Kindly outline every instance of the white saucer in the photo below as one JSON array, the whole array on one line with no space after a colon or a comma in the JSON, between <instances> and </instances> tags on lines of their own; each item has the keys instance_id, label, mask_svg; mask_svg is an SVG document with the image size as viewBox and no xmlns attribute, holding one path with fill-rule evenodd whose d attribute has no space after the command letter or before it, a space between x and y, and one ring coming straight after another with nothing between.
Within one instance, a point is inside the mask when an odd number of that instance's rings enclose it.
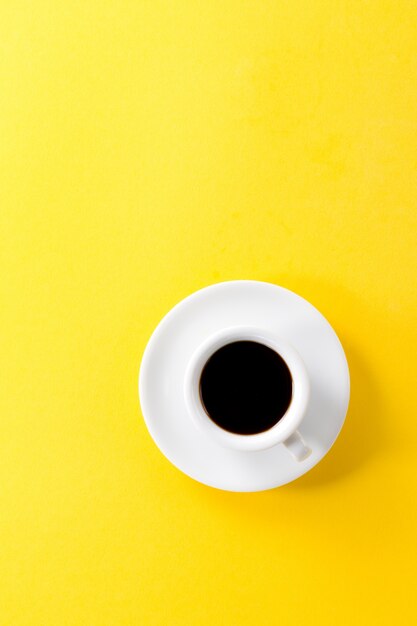
<instances>
[{"instance_id":1,"label":"white saucer","mask_svg":"<svg viewBox=\"0 0 417 626\"><path fill-rule=\"evenodd\" d=\"M146 348L140 369L139 388L142 411L149 431L160 450L177 468L201 483L224 490L244 492L267 490L292 481L304 474L320 461L335 441L343 424L349 401L349 373L345 354L336 334L325 318L308 302L289 290L269 283L245 280L219 283L195 292L175 306L157 326ZM281 443L267 450L245 452L224 448L198 430L187 413L184 399L183 384L185 370L192 353L206 337L224 328L237 325L254 326L275 333L294 346L303 359L310 377L311 398L308 410L299 430L313 452L304 462L297 462Z\"/></svg>"}]
</instances>

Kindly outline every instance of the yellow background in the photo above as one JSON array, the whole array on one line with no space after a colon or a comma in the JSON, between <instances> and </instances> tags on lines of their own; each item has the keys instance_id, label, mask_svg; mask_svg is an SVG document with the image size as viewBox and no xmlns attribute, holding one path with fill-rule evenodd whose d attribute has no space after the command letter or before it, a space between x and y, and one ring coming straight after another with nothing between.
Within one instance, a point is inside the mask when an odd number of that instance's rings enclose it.
<instances>
[{"instance_id":1,"label":"yellow background","mask_svg":"<svg viewBox=\"0 0 417 626\"><path fill-rule=\"evenodd\" d=\"M0 626L158 626L348 624L410 624L415 615L416 483L416 372L417 54L417 8L414 0L371 1L297 0L221 0L164 2L137 0L0 0L0 225L1 229L0 390ZM311 473L287 487L259 494L223 493L195 483L171 466L152 443L141 418L137 395L137 372L146 341L159 320L178 300L208 283L237 278L261 279L284 285L312 301L333 324L345 347L351 368L352 398L346 426L330 454Z\"/></svg>"}]
</instances>

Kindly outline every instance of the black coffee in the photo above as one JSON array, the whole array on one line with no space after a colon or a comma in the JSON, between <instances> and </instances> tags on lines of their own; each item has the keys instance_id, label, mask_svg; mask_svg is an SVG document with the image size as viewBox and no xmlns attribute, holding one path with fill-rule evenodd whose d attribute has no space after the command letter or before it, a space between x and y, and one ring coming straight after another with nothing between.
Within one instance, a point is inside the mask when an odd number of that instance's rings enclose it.
<instances>
[{"instance_id":1,"label":"black coffee","mask_svg":"<svg viewBox=\"0 0 417 626\"><path fill-rule=\"evenodd\" d=\"M282 418L289 406L292 396L292 380L290 372L285 362L277 352L263 344L253 341L236 341L222 347L212 355L205 365L200 378L200 392L202 403L208 415L218 426L233 433L248 435L259 433L268 430Z\"/></svg>"}]
</instances>

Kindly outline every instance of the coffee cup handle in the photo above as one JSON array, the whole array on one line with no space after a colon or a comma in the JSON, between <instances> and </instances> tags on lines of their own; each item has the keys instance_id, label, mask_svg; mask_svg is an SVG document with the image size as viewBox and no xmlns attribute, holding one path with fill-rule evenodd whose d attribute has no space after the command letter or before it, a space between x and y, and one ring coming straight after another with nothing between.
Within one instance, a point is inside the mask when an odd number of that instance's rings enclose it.
<instances>
[{"instance_id":1,"label":"coffee cup handle","mask_svg":"<svg viewBox=\"0 0 417 626\"><path fill-rule=\"evenodd\" d=\"M312 451L306 444L298 430L297 430L287 439L283 443L295 459L299 462L303 461L309 457Z\"/></svg>"}]
</instances>

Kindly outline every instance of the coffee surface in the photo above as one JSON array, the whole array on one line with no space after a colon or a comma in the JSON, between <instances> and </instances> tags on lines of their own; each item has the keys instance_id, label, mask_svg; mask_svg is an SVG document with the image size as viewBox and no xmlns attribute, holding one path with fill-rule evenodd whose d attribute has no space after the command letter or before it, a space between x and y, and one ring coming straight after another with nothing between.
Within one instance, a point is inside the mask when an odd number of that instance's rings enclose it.
<instances>
[{"instance_id":1,"label":"coffee surface","mask_svg":"<svg viewBox=\"0 0 417 626\"><path fill-rule=\"evenodd\" d=\"M293 385L291 374L287 365L279 354L264 344L245 340L227 344L215 352L209 359L203 369L200 380L200 393L202 402L208 416L219 426L229 432L246 435L261 433L273 427L285 414L291 402Z\"/></svg>"}]
</instances>

